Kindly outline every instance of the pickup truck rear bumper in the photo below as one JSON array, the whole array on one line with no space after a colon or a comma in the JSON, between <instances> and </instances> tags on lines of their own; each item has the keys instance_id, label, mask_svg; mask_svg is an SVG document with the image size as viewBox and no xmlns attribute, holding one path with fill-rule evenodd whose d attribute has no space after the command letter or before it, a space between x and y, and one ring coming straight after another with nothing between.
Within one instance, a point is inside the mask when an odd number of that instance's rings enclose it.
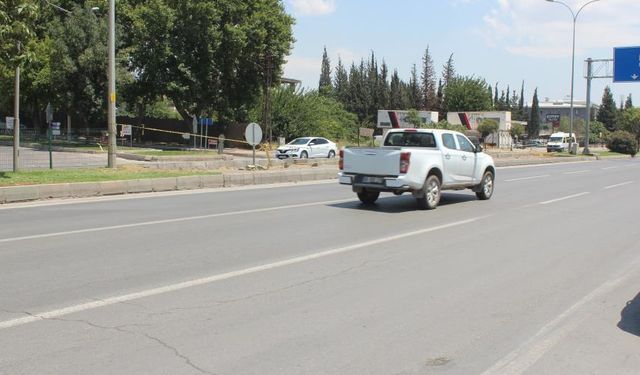
<instances>
[{"instance_id":1,"label":"pickup truck rear bumper","mask_svg":"<svg viewBox=\"0 0 640 375\"><path fill-rule=\"evenodd\" d=\"M395 192L396 191L411 191L408 181L406 181L404 176L387 176L383 177L379 176L374 176L350 174L340 172L338 175L339 183L345 185L351 185L355 191L364 188L371 190Z\"/></svg>"}]
</instances>

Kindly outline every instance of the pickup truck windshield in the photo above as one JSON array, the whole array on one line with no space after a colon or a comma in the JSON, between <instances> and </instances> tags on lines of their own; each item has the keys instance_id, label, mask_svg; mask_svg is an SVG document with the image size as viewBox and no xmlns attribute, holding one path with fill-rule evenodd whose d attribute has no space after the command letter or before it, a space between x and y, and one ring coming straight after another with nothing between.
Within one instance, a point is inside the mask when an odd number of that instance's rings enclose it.
<instances>
[{"instance_id":1,"label":"pickup truck windshield","mask_svg":"<svg viewBox=\"0 0 640 375\"><path fill-rule=\"evenodd\" d=\"M403 132L401 133L393 133L388 136L385 140L384 146L393 146L416 147L428 147L435 148L436 144L434 136L432 133L410 132Z\"/></svg>"}]
</instances>

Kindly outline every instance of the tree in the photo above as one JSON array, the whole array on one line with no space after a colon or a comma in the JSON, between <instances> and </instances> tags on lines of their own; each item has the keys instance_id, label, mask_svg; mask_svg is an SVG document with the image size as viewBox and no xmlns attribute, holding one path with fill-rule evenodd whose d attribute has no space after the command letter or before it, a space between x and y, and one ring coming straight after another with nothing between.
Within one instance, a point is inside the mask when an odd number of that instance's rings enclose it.
<instances>
[{"instance_id":1,"label":"tree","mask_svg":"<svg viewBox=\"0 0 640 375\"><path fill-rule=\"evenodd\" d=\"M455 69L453 61L453 53L452 53L447 61L447 63L443 66L442 79L442 83L445 88L453 78L454 79L456 75Z\"/></svg>"},{"instance_id":2,"label":"tree","mask_svg":"<svg viewBox=\"0 0 640 375\"><path fill-rule=\"evenodd\" d=\"M487 136L497 132L499 127L499 126L498 122L492 119L484 119L478 126L477 130L481 133L483 140L487 140L486 139Z\"/></svg>"},{"instance_id":3,"label":"tree","mask_svg":"<svg viewBox=\"0 0 640 375\"><path fill-rule=\"evenodd\" d=\"M403 94L401 86L401 82L399 78L398 71L394 70L391 78L390 87L390 109L402 109L404 100L403 99Z\"/></svg>"},{"instance_id":4,"label":"tree","mask_svg":"<svg viewBox=\"0 0 640 375\"><path fill-rule=\"evenodd\" d=\"M484 79L472 77L457 77L452 79L444 89L444 109L446 112L465 111L485 111L491 109L491 98L488 94L487 88L488 86Z\"/></svg>"},{"instance_id":5,"label":"tree","mask_svg":"<svg viewBox=\"0 0 640 375\"><path fill-rule=\"evenodd\" d=\"M423 63L421 77L421 85L423 102L422 109L432 111L437 109L437 99L434 64L429 51L429 47L428 46L422 59Z\"/></svg>"},{"instance_id":6,"label":"tree","mask_svg":"<svg viewBox=\"0 0 640 375\"><path fill-rule=\"evenodd\" d=\"M599 122L603 123L609 131L613 131L617 130L616 117L617 119L616 113L617 109L609 86L606 86L603 93L601 105L598 110L596 118Z\"/></svg>"},{"instance_id":7,"label":"tree","mask_svg":"<svg viewBox=\"0 0 640 375\"><path fill-rule=\"evenodd\" d=\"M638 143L634 136L630 133L622 130L617 131L613 132L607 137L607 141L606 146L610 151L631 155L632 157L636 155L638 151Z\"/></svg>"},{"instance_id":8,"label":"tree","mask_svg":"<svg viewBox=\"0 0 640 375\"><path fill-rule=\"evenodd\" d=\"M348 95L349 85L348 74L340 58L339 57L335 70L335 76L333 85L335 98L344 105L348 99Z\"/></svg>"},{"instance_id":9,"label":"tree","mask_svg":"<svg viewBox=\"0 0 640 375\"><path fill-rule=\"evenodd\" d=\"M225 124L237 119L239 111L255 102L259 96L267 77L272 77L271 82L278 82L285 56L289 54L293 42L292 27L294 19L286 13L281 0L249 0L245 1L227 0L208 1L204 0L152 0L138 3L131 9L131 47L128 69L136 77L135 84L154 82L153 87L161 94L170 98L184 119L188 119L206 112L217 114L218 120ZM158 47L152 50L149 46Z\"/></svg>"},{"instance_id":10,"label":"tree","mask_svg":"<svg viewBox=\"0 0 640 375\"><path fill-rule=\"evenodd\" d=\"M621 128L626 131L632 134L635 138L637 143L640 144L640 108L630 108L625 110L622 116L621 123Z\"/></svg>"},{"instance_id":11,"label":"tree","mask_svg":"<svg viewBox=\"0 0 640 375\"><path fill-rule=\"evenodd\" d=\"M513 138L517 139L521 139L525 132L525 130L523 125L519 123L513 123L511 127L510 133Z\"/></svg>"},{"instance_id":12,"label":"tree","mask_svg":"<svg viewBox=\"0 0 640 375\"><path fill-rule=\"evenodd\" d=\"M526 113L524 107L524 81L522 81L521 90L519 99L518 104L517 116L517 120L524 121L526 118Z\"/></svg>"},{"instance_id":13,"label":"tree","mask_svg":"<svg viewBox=\"0 0 640 375\"><path fill-rule=\"evenodd\" d=\"M421 90L418 82L416 65L414 64L412 67L410 79L408 88L409 100L410 108L417 109L421 109L424 103Z\"/></svg>"},{"instance_id":14,"label":"tree","mask_svg":"<svg viewBox=\"0 0 640 375\"><path fill-rule=\"evenodd\" d=\"M327 54L326 47L324 47L322 58L321 68L321 72L318 91L320 95L328 96L331 95L333 89L331 79L331 70L330 61Z\"/></svg>"},{"instance_id":15,"label":"tree","mask_svg":"<svg viewBox=\"0 0 640 375\"><path fill-rule=\"evenodd\" d=\"M68 113L77 117L80 125L87 127L106 123L106 105L107 89L105 83L107 79L107 25L104 17L98 18L90 9L75 7L72 13L59 20L53 21L50 25L53 48L50 67L51 71L52 83L58 94L54 102Z\"/></svg>"},{"instance_id":16,"label":"tree","mask_svg":"<svg viewBox=\"0 0 640 375\"><path fill-rule=\"evenodd\" d=\"M320 94L316 91L307 92L294 90L286 87L277 87L272 89L270 115L274 125L273 130L274 136L283 137L290 139L311 134L325 137L335 140L354 138L357 134L357 120L355 115L346 111L340 102L334 99ZM249 117L252 121L258 121L262 116L263 107L256 104L250 112Z\"/></svg>"},{"instance_id":17,"label":"tree","mask_svg":"<svg viewBox=\"0 0 640 375\"><path fill-rule=\"evenodd\" d=\"M625 102L624 107L625 110L632 108L633 108L632 98L632 94L629 94Z\"/></svg>"},{"instance_id":18,"label":"tree","mask_svg":"<svg viewBox=\"0 0 640 375\"><path fill-rule=\"evenodd\" d=\"M527 132L529 138L534 138L539 135L540 125L540 119L539 104L537 92L537 87L534 92L530 114L528 123L528 127Z\"/></svg>"},{"instance_id":19,"label":"tree","mask_svg":"<svg viewBox=\"0 0 640 375\"><path fill-rule=\"evenodd\" d=\"M378 89L377 89L379 97L379 101L380 109L384 109L389 107L389 98L390 94L389 90L388 73L388 68L384 60L383 61L380 70L378 82Z\"/></svg>"}]
</instances>

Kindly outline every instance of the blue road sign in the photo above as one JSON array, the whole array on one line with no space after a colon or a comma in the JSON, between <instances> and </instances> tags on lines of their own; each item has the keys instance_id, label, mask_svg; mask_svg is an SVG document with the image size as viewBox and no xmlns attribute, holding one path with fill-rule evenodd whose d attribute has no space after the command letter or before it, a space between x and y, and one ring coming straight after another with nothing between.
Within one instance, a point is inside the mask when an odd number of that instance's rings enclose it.
<instances>
[{"instance_id":1,"label":"blue road sign","mask_svg":"<svg viewBox=\"0 0 640 375\"><path fill-rule=\"evenodd\" d=\"M640 82L640 47L618 47L614 49L614 75L613 82Z\"/></svg>"},{"instance_id":2,"label":"blue road sign","mask_svg":"<svg viewBox=\"0 0 640 375\"><path fill-rule=\"evenodd\" d=\"M200 119L199 117L199 124L203 126L213 126L214 122L212 118L201 117Z\"/></svg>"}]
</instances>

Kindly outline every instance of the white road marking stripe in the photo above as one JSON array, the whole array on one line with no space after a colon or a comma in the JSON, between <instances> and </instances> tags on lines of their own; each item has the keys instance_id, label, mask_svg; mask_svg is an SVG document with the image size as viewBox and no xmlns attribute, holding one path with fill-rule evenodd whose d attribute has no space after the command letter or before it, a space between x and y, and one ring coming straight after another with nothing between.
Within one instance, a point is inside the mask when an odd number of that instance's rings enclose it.
<instances>
[{"instance_id":1,"label":"white road marking stripe","mask_svg":"<svg viewBox=\"0 0 640 375\"><path fill-rule=\"evenodd\" d=\"M634 183L634 181L627 181L622 183L611 185L604 187L604 189L610 189L627 185Z\"/></svg>"},{"instance_id":2,"label":"white road marking stripe","mask_svg":"<svg viewBox=\"0 0 640 375\"><path fill-rule=\"evenodd\" d=\"M353 201L353 198L346 199L298 204L283 206L228 212L204 215L177 218L151 221L127 224L90 228L52 233L48 233L33 235L0 239L0 243L12 242L35 239L64 236L67 235L87 233L138 227L179 222L207 219L221 217L264 212L305 207L341 203Z\"/></svg>"},{"instance_id":3,"label":"white road marking stripe","mask_svg":"<svg viewBox=\"0 0 640 375\"><path fill-rule=\"evenodd\" d=\"M520 178L508 179L504 181L506 182L510 182L528 180L541 178L550 177L550 175L546 174L547 175L543 175L533 176Z\"/></svg>"},{"instance_id":4,"label":"white road marking stripe","mask_svg":"<svg viewBox=\"0 0 640 375\"><path fill-rule=\"evenodd\" d=\"M564 172L563 174L567 175L583 173L589 172L589 170L578 170L580 171Z\"/></svg>"},{"instance_id":5,"label":"white road marking stripe","mask_svg":"<svg viewBox=\"0 0 640 375\"><path fill-rule=\"evenodd\" d=\"M613 166L609 167L605 167L601 169L603 170L606 170L617 169L620 167L618 166Z\"/></svg>"},{"instance_id":6,"label":"white road marking stripe","mask_svg":"<svg viewBox=\"0 0 640 375\"><path fill-rule=\"evenodd\" d=\"M519 375L524 373L528 370L550 350L563 339L581 323L588 316L577 317L575 316L579 309L585 305L617 288L635 274L640 264L640 258L638 258L612 280L607 281L587 295L582 298L569 308L555 318L546 324L534 335L513 351L482 373L482 375Z\"/></svg>"},{"instance_id":7,"label":"white road marking stripe","mask_svg":"<svg viewBox=\"0 0 640 375\"><path fill-rule=\"evenodd\" d=\"M260 272L322 258L388 242L468 224L478 221L491 216L491 214L423 229L386 237L320 252L235 271L220 274L146 290L66 307L60 309L34 314L19 318L4 321L0 321L0 330L14 327L47 319L56 318L70 314L99 308L116 304L181 290Z\"/></svg>"},{"instance_id":8,"label":"white road marking stripe","mask_svg":"<svg viewBox=\"0 0 640 375\"><path fill-rule=\"evenodd\" d=\"M572 195L559 198L542 202L539 203L543 205L544 205L560 201L574 198L589 194L591 193L587 192L583 192L581 193L580 193Z\"/></svg>"}]
</instances>

